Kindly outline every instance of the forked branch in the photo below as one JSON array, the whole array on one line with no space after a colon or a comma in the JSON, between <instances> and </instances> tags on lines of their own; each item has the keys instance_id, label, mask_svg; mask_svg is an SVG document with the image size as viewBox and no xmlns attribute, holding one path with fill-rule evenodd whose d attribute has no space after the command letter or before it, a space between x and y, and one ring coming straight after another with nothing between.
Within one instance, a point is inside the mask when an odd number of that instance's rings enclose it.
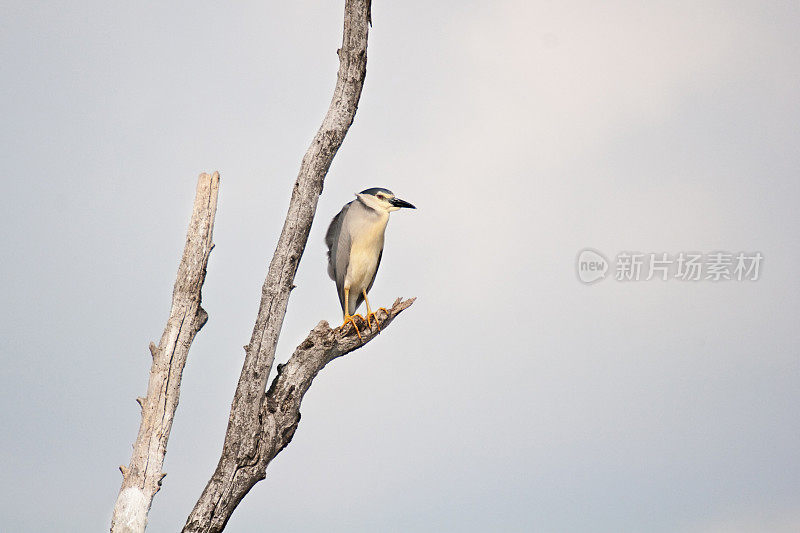
<instances>
[{"instance_id":1,"label":"forked branch","mask_svg":"<svg viewBox=\"0 0 800 533\"><path fill-rule=\"evenodd\" d=\"M321 321L295 350L287 363L277 366L277 374L263 399L259 416L262 421L257 438L259 444L250 464L239 466L236 478L240 482L231 486L230 490L221 495L211 526L203 531L221 531L235 508L253 486L266 477L266 469L272 459L286 447L292 439L300 421L300 408L303 397L320 371L331 361L364 346L379 334L377 327L361 329L362 342L350 326L333 330L326 321ZM383 331L389 326L396 316L413 304L415 298L405 300L397 299L388 311L378 310L377 315Z\"/></svg>"},{"instance_id":2,"label":"forked branch","mask_svg":"<svg viewBox=\"0 0 800 533\"><path fill-rule=\"evenodd\" d=\"M265 421L262 430L262 440L265 445L261 447L257 462L252 468L254 478L263 480L268 463L291 441L300 419L300 406L304 395L319 372L332 360L347 354L361 347L376 337L379 332L375 327L363 330L361 334L363 342L353 333L351 325L333 331L326 321L321 321L298 347L286 363L278 366L278 373L266 395L261 414ZM415 298L403 300L398 298L387 312L379 310L377 314L382 330L389 326L398 314L413 304Z\"/></svg>"}]
</instances>

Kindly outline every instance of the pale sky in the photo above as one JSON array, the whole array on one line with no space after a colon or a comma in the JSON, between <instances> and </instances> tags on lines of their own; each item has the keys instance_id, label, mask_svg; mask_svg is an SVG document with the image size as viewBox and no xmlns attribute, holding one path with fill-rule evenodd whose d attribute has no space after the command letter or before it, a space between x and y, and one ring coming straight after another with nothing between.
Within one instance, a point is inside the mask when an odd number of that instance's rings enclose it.
<instances>
[{"instance_id":1,"label":"pale sky","mask_svg":"<svg viewBox=\"0 0 800 533\"><path fill-rule=\"evenodd\" d=\"M364 187L387 187L419 209L393 213L371 302L387 306L398 296L418 296L418 301L375 341L324 369L305 396L298 433L233 515L226 532L569 532L786 533L800 531L800 331L797 326L800 214L800 6L792 2L388 2L374 1L366 85L354 124L331 168L291 299L276 358L281 363L319 320L341 321L336 289L326 273L324 234L331 216ZM335 81L343 2L302 1L217 3L7 2L0 22L4 183L0 209L4 302L0 316L2 428L0 530L14 532L106 530L140 417L135 398L145 392L150 360L147 344L162 332L199 172L218 170L222 176L214 242L202 300L210 318L191 349L165 464L167 476L151 510L148 532L179 531L217 463L232 398L266 274L302 156L326 111ZM758 281L616 281L613 274L591 286L577 280L575 259L584 247L604 253L760 252L764 258Z\"/></svg>"}]
</instances>

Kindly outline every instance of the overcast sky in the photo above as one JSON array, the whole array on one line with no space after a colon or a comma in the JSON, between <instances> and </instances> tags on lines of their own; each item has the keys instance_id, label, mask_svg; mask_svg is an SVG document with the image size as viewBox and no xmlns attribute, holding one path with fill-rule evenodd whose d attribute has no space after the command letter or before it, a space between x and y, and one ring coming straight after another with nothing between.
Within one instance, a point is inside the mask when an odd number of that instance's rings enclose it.
<instances>
[{"instance_id":1,"label":"overcast sky","mask_svg":"<svg viewBox=\"0 0 800 533\"><path fill-rule=\"evenodd\" d=\"M369 346L334 362L318 376L303 403L299 431L233 515L226 531L371 532L571 532L786 533L800 531L800 331L797 324L800 214L800 6L795 2L391 2L375 0L365 88L353 127L331 168L291 299L276 358L282 362L318 321L341 322L335 287L326 274L324 234L331 216L364 187L384 186L419 208L392 214L372 302L386 306L397 296L418 296L417 303ZM220 170L222 181L212 254L202 300L211 318L192 346L165 464L167 476L150 512L149 532L179 531L217 462L232 398L265 276L300 161L331 100L341 36L342 2L6 2L0 28L3 193L0 197L3 297L0 310L1 404L0 530L11 532L81 532L106 530L122 477L116 467L129 461L150 363L147 346L163 329L199 172ZM620 252L669 253L762 253L758 281L616 281L614 262ZM576 257L583 248L597 249L611 262L606 278L587 286L576 276Z\"/></svg>"}]
</instances>

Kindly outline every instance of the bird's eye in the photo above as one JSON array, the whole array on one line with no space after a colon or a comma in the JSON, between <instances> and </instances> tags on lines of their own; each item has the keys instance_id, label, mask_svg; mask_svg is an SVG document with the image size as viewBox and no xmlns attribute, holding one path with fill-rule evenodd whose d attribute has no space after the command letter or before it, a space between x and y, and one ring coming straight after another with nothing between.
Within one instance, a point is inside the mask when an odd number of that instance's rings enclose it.
<instances>
[{"instance_id":1,"label":"bird's eye","mask_svg":"<svg viewBox=\"0 0 800 533\"><path fill-rule=\"evenodd\" d=\"M380 199L383 200L387 197L383 196L385 195L379 194L376 196Z\"/></svg>"}]
</instances>

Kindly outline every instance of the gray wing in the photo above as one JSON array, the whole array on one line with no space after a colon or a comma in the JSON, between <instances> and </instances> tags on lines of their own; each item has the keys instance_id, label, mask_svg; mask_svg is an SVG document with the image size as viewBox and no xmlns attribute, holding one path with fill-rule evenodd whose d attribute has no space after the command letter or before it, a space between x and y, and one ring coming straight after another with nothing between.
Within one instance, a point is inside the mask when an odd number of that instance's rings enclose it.
<instances>
[{"instance_id":1,"label":"gray wing","mask_svg":"<svg viewBox=\"0 0 800 533\"><path fill-rule=\"evenodd\" d=\"M328 274L336 283L338 295L344 312L344 295L343 286L348 264L348 260L350 253L350 240L349 236L342 232L343 222L352 202L348 202L342 209L332 220L326 234L325 241L328 248Z\"/></svg>"}]
</instances>

